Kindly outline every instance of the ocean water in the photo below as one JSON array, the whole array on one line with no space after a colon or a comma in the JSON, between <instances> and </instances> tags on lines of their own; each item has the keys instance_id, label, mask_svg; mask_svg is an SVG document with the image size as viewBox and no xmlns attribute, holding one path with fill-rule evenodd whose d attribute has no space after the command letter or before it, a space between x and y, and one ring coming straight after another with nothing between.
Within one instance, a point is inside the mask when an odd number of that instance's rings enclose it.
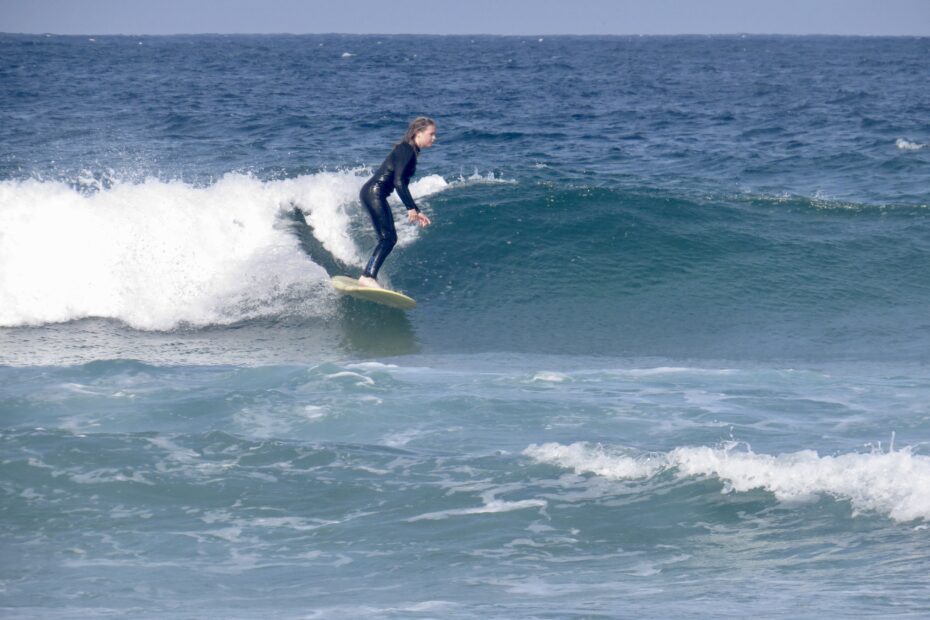
<instances>
[{"instance_id":1,"label":"ocean water","mask_svg":"<svg viewBox=\"0 0 930 620\"><path fill-rule=\"evenodd\" d=\"M409 618L928 617L930 608L930 39L814 37L539 37L263 36L77 37L0 35L0 613L6 618ZM422 153L412 193L435 222L428 230L399 225L400 243L382 270L383 279L420 302L408 314L335 295L328 276L358 273L375 241L357 191L413 118L422 113L438 120L438 145Z\"/></svg>"}]
</instances>

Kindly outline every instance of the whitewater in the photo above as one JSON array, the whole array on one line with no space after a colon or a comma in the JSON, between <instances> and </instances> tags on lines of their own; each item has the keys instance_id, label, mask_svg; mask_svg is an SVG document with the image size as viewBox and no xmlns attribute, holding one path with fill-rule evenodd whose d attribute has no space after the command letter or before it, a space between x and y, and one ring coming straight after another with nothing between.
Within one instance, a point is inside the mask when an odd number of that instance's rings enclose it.
<instances>
[{"instance_id":1,"label":"whitewater","mask_svg":"<svg viewBox=\"0 0 930 620\"><path fill-rule=\"evenodd\" d=\"M151 178L139 183L110 182L78 186L38 180L6 181L0 184L0 224L4 230L0 258L0 326L39 325L93 317L114 319L140 330L171 330L182 325L199 326L228 324L249 319L295 313L310 317L328 310L322 300L329 292L327 272L303 252L293 231L291 213L298 209L320 243L334 259L357 270L363 265L363 254L350 234L350 225L361 218L350 210L366 177L364 171L324 173L266 183L246 174L228 174L206 188ZM410 192L419 198L449 186L438 174L413 182ZM411 243L417 232L403 227L399 246Z\"/></svg>"}]
</instances>

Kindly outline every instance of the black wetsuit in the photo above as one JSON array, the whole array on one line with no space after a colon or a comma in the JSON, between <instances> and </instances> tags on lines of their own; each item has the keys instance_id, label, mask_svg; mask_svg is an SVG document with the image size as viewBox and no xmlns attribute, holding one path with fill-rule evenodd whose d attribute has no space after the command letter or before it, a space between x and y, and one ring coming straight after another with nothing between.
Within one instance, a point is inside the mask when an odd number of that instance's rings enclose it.
<instances>
[{"instance_id":1,"label":"black wetsuit","mask_svg":"<svg viewBox=\"0 0 930 620\"><path fill-rule=\"evenodd\" d=\"M408 189L409 182L415 171L419 149L407 142L398 143L373 176L363 186L360 193L360 199L370 216L377 236L379 240L364 271L365 276L376 278L382 264L397 242L397 236L392 212L387 202L388 197L395 189L408 210L420 212Z\"/></svg>"}]
</instances>

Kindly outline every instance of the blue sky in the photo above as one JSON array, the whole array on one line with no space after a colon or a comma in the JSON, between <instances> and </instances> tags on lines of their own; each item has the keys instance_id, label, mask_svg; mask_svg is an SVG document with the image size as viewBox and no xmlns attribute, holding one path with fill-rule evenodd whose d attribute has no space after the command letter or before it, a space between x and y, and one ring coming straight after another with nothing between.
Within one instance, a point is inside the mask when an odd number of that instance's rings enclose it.
<instances>
[{"instance_id":1,"label":"blue sky","mask_svg":"<svg viewBox=\"0 0 930 620\"><path fill-rule=\"evenodd\" d=\"M83 34L272 33L483 34L711 34L754 33L930 36L930 0L384 0L99 0L0 0L0 32Z\"/></svg>"}]
</instances>

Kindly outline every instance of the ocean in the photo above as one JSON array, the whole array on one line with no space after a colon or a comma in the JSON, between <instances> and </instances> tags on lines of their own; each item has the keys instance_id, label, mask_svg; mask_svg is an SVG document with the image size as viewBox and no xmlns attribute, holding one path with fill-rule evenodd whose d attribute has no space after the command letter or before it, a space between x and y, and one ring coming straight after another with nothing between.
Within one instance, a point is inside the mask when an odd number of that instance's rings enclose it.
<instances>
[{"instance_id":1,"label":"ocean","mask_svg":"<svg viewBox=\"0 0 930 620\"><path fill-rule=\"evenodd\" d=\"M0 615L9 619L134 618L819 618L930 617L930 39L853 37L111 36L0 35ZM421 153L412 193L434 224L423 230L408 226L395 199L400 242L382 269L382 281L419 301L408 313L336 295L328 277L359 274L375 241L357 192L418 114L437 119L437 145Z\"/></svg>"}]
</instances>

